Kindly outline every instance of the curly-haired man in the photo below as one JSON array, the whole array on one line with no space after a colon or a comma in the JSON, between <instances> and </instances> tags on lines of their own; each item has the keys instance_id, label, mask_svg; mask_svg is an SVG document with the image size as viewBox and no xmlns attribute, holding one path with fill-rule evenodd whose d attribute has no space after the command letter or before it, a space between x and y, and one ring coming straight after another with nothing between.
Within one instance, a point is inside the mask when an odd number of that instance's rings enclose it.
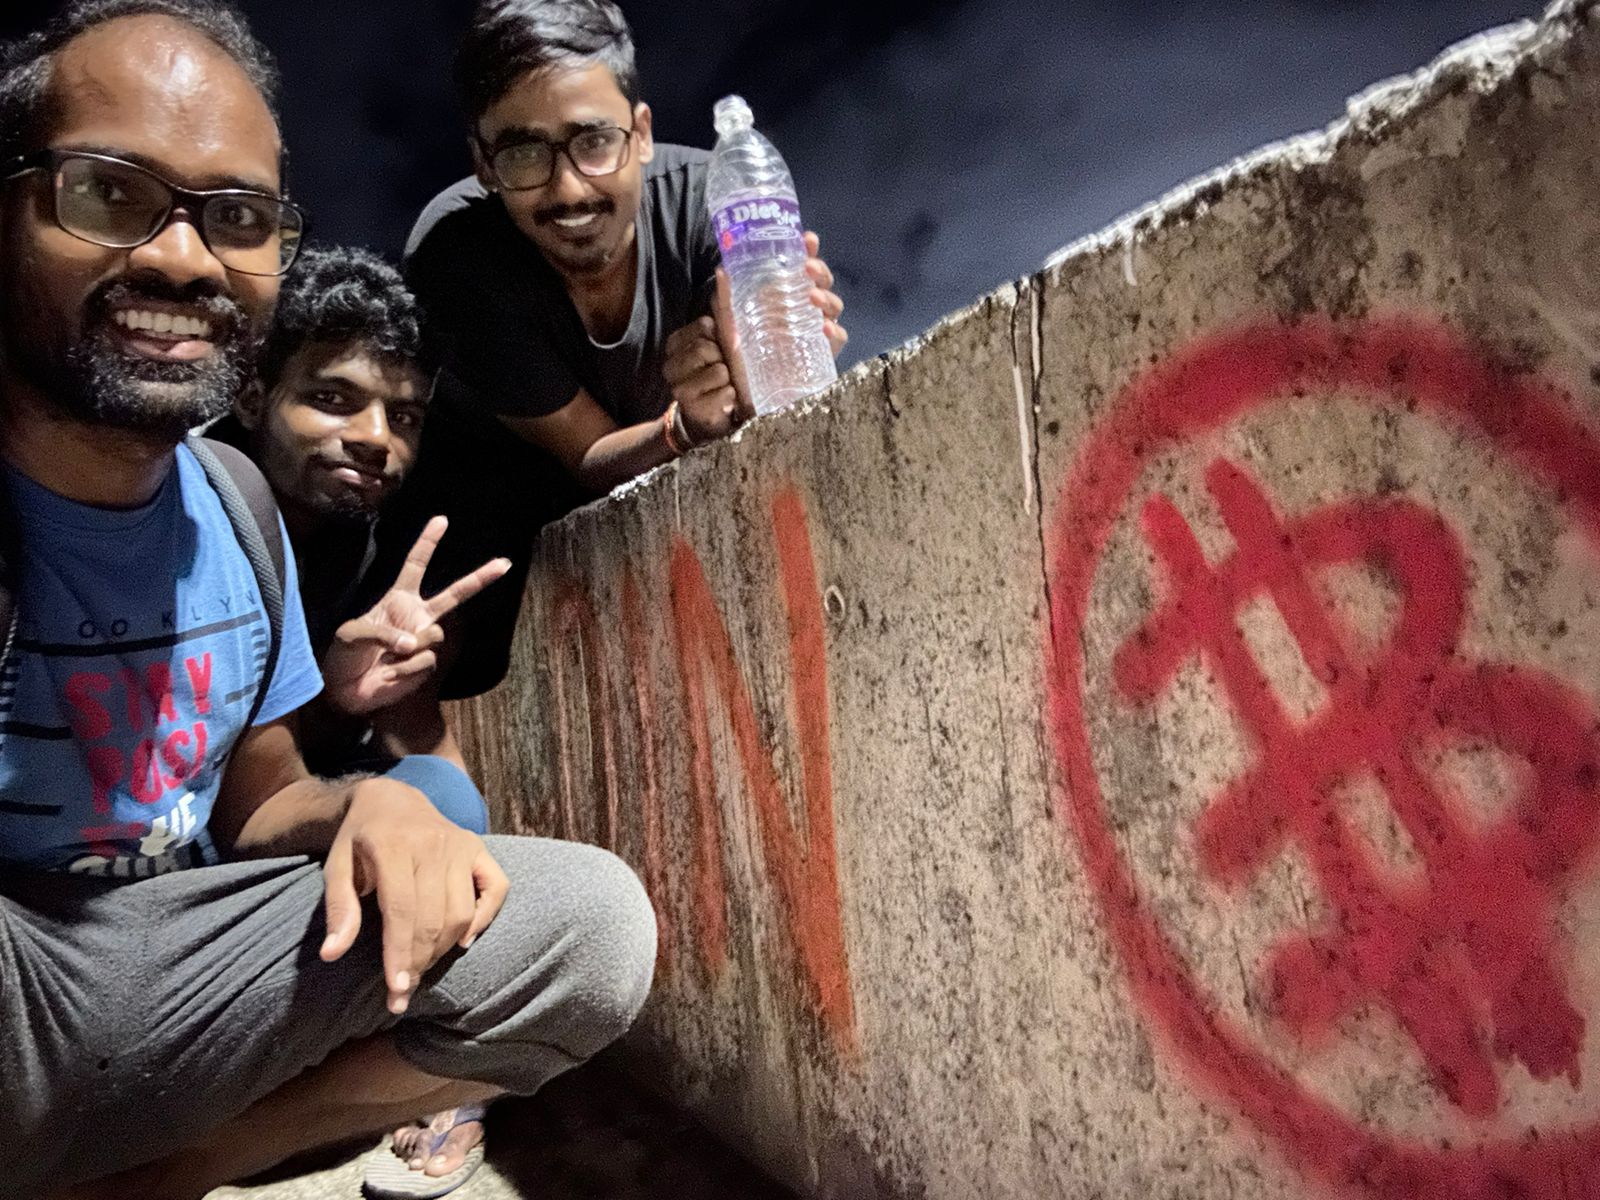
<instances>
[{"instance_id":1,"label":"curly-haired man","mask_svg":"<svg viewBox=\"0 0 1600 1200\"><path fill-rule=\"evenodd\" d=\"M427 527L398 579L374 580L375 524L414 463L430 397L432 374L419 307L396 270L368 251L343 246L304 249L279 293L277 310L259 359L257 383L243 390L230 413L206 432L250 455L265 476L281 511L293 548L311 645L323 671L324 691L296 715L297 736L309 767L329 777L365 770L415 785L454 823L481 835L487 828L487 809L431 692L418 690L435 665L441 618L505 572L507 561L494 559L435 596L422 597L420 579L445 527L443 518ZM469 1104L396 1131L394 1155L380 1151L369 1165L368 1194L386 1195L382 1177L409 1169L444 1184L466 1178L481 1156L483 1106Z\"/></svg>"}]
</instances>

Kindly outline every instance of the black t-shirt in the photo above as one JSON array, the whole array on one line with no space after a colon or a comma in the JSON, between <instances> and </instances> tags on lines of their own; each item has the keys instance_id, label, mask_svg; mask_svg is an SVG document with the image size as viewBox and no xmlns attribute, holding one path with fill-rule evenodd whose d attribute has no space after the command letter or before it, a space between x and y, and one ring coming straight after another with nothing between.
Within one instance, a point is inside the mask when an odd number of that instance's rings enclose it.
<instances>
[{"instance_id":1,"label":"black t-shirt","mask_svg":"<svg viewBox=\"0 0 1600 1200\"><path fill-rule=\"evenodd\" d=\"M546 416L568 405L581 387L623 427L653 419L665 411L670 396L662 375L663 347L668 335L709 311L718 252L704 203L708 153L676 145L656 144L654 158L645 168L636 241L639 261L631 321L618 343L602 345L591 340L557 273L512 222L499 199L470 177L445 190L426 207L411 234L406 251L406 275L442 339L445 361L441 391L481 413L518 417Z\"/></svg>"},{"instance_id":2,"label":"black t-shirt","mask_svg":"<svg viewBox=\"0 0 1600 1200\"><path fill-rule=\"evenodd\" d=\"M374 523L365 521L329 522L319 536L291 540L306 627L313 653L319 663L333 643L339 625L366 612L394 581L393 572L385 580L372 570L377 549ZM311 720L303 718L297 735L304 760L312 772L327 779L357 771L383 772L396 760L372 742L372 727L364 718L329 722L327 709ZM252 438L231 412L206 427L205 435L253 456Z\"/></svg>"},{"instance_id":3,"label":"black t-shirt","mask_svg":"<svg viewBox=\"0 0 1600 1200\"><path fill-rule=\"evenodd\" d=\"M329 522L321 536L292 542L303 609L313 653L319 661L333 642L336 629L347 620L364 613L388 589L384 581L373 578L370 572L377 551L372 521ZM254 448L248 431L231 412L206 427L205 436L229 444L254 459Z\"/></svg>"}]
</instances>

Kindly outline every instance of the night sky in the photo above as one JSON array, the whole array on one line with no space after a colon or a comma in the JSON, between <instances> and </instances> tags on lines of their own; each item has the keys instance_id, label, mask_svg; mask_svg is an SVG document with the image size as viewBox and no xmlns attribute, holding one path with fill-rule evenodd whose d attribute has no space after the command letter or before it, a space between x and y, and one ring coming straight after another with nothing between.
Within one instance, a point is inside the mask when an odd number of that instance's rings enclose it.
<instances>
[{"instance_id":1,"label":"night sky","mask_svg":"<svg viewBox=\"0 0 1600 1200\"><path fill-rule=\"evenodd\" d=\"M622 5L634 27L645 92L661 139L710 146L712 102L729 91L742 92L794 171L806 221L819 231L847 302L848 362L889 349L997 285L1036 269L1051 252L1191 177L1271 140L1327 124L1342 114L1346 97L1387 76L1411 70L1460 37L1538 13L1539 0L1221 0L1205 5L1172 0L799 0L635 0ZM360 241L394 258L422 204L468 169L464 130L449 83L449 58L472 5L465 0L253 0L243 5L282 67L291 190L313 212L317 240ZM36 0L8 0L0 34L12 35L56 7Z\"/></svg>"}]
</instances>

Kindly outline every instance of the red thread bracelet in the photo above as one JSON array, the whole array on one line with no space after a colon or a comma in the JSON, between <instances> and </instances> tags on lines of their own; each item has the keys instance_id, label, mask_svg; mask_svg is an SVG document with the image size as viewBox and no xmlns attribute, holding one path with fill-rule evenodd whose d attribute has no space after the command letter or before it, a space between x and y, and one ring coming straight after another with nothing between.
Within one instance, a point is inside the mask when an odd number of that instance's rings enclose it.
<instances>
[{"instance_id":1,"label":"red thread bracelet","mask_svg":"<svg viewBox=\"0 0 1600 1200\"><path fill-rule=\"evenodd\" d=\"M680 457L685 453L685 449L678 444L674 436L673 428L678 408L677 400L673 400L668 407L663 415L663 432L666 445L675 457Z\"/></svg>"}]
</instances>

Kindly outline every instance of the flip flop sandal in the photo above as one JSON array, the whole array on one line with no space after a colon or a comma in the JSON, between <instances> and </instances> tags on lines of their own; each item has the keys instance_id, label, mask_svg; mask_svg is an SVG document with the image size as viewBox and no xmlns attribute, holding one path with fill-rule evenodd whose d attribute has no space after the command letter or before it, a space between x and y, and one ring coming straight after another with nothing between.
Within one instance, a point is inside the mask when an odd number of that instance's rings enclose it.
<instances>
[{"instance_id":1,"label":"flip flop sandal","mask_svg":"<svg viewBox=\"0 0 1600 1200\"><path fill-rule=\"evenodd\" d=\"M482 1165L485 1147L481 1141L468 1152L462 1166L447 1175L434 1177L410 1168L405 1160L395 1154L390 1141L386 1141L368 1156L363 1179L363 1194L371 1200L436 1200L456 1190ZM424 1156L425 1160L437 1153L452 1130L460 1125L484 1119L485 1105L464 1105L457 1107L451 1127L436 1134Z\"/></svg>"}]
</instances>

